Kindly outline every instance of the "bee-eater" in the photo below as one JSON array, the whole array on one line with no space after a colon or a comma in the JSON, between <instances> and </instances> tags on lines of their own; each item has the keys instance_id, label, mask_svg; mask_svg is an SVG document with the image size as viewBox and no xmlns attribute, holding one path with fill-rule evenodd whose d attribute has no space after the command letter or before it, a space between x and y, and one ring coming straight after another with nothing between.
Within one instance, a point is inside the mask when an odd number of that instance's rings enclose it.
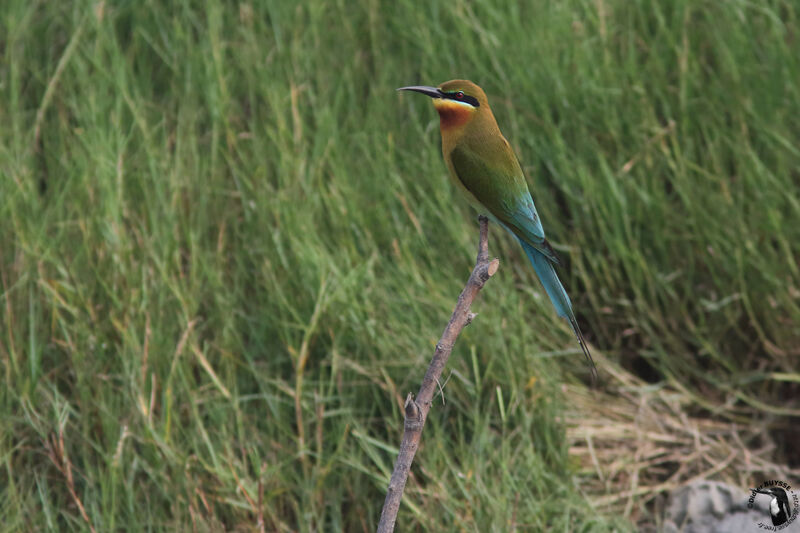
<instances>
[{"instance_id":1,"label":"bee-eater","mask_svg":"<svg viewBox=\"0 0 800 533\"><path fill-rule=\"evenodd\" d=\"M574 314L570 300L554 269L554 265L560 265L560 260L547 240L519 161L508 142L502 134L489 106L485 93L478 85L466 80L452 80L442 83L439 87L413 86L403 87L397 90L418 92L430 96L439 115L443 157L453 182L474 207L514 235L522 246L558 315L567 319L591 368L592 380L596 380L596 368Z\"/></svg>"}]
</instances>

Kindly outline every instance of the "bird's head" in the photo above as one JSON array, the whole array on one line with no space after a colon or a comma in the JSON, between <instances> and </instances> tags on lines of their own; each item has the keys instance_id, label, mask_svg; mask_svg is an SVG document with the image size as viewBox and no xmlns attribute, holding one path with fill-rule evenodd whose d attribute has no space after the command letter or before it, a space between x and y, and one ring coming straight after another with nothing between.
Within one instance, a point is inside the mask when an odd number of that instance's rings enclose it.
<instances>
[{"instance_id":1,"label":"bird's head","mask_svg":"<svg viewBox=\"0 0 800 533\"><path fill-rule=\"evenodd\" d=\"M479 86L468 80L453 80L442 83L438 87L424 86L411 86L399 88L398 91L413 91L421 93L433 98L433 103L440 116L440 124L443 131L462 127L470 123L477 117L486 115L491 117L491 113L485 93Z\"/></svg>"},{"instance_id":2,"label":"bird's head","mask_svg":"<svg viewBox=\"0 0 800 533\"><path fill-rule=\"evenodd\" d=\"M779 497L785 495L785 491L783 489L775 487L767 487L769 488L758 489L760 488L751 489L754 491L761 494L772 495L770 496Z\"/></svg>"}]
</instances>

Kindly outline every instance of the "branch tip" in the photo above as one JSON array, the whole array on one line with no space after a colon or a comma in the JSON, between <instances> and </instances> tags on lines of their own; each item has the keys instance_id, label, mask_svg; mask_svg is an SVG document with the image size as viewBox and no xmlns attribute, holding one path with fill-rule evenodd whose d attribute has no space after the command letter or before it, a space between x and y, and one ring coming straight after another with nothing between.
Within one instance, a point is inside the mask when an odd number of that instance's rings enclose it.
<instances>
[{"instance_id":1,"label":"branch tip","mask_svg":"<svg viewBox=\"0 0 800 533\"><path fill-rule=\"evenodd\" d=\"M479 215L478 219L480 227L479 234L479 240L478 253L476 262L479 264L484 263L488 260L488 225L489 219L484 215Z\"/></svg>"},{"instance_id":2,"label":"branch tip","mask_svg":"<svg viewBox=\"0 0 800 533\"><path fill-rule=\"evenodd\" d=\"M407 420L417 420L419 417L419 408L414 399L412 393L409 392L407 396L406 401L404 407L405 412L405 416Z\"/></svg>"},{"instance_id":3,"label":"branch tip","mask_svg":"<svg viewBox=\"0 0 800 533\"><path fill-rule=\"evenodd\" d=\"M495 258L490 263L488 267L488 273L489 277L493 276L497 271L499 267L499 259Z\"/></svg>"}]
</instances>

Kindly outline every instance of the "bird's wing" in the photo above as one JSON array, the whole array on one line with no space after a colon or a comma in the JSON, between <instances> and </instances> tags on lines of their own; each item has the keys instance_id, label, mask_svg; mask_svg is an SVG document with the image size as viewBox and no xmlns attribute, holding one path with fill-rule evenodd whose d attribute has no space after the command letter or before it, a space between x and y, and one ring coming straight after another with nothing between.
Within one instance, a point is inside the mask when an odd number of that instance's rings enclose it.
<instances>
[{"instance_id":1,"label":"bird's wing","mask_svg":"<svg viewBox=\"0 0 800 533\"><path fill-rule=\"evenodd\" d=\"M513 162L504 169L491 168L484 160L465 147L456 146L451 153L451 160L456 176L466 189L494 216L521 238L543 254L556 264L562 264L546 238L537 211L518 163L512 151L508 154Z\"/></svg>"}]
</instances>

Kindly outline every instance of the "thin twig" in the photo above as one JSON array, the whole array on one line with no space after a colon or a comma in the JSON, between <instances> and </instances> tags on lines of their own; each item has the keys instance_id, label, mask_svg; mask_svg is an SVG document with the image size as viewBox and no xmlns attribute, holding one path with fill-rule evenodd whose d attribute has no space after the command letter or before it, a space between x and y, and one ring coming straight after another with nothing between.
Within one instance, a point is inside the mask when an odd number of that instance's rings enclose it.
<instances>
[{"instance_id":1,"label":"thin twig","mask_svg":"<svg viewBox=\"0 0 800 533\"><path fill-rule=\"evenodd\" d=\"M488 260L488 218L480 216L480 236L476 264L465 286L460 295L450 320L436 346L434 355L415 400L410 392L406 398L404 432L399 452L389 484L377 532L382 533L391 533L394 528L403 492L415 454L419 445L424 424L431 406L436 386L455 343L462 329L476 317L470 311L470 306L486 282L499 268L499 259Z\"/></svg>"}]
</instances>

